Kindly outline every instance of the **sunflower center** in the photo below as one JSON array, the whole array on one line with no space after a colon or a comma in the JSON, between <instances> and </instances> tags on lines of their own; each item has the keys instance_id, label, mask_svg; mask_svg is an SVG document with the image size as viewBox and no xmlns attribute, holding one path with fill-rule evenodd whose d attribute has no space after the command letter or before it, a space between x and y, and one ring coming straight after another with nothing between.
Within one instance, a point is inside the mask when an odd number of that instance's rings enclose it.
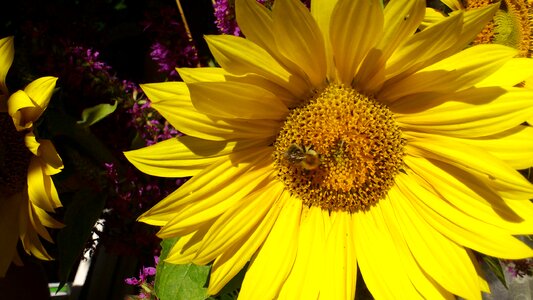
<instances>
[{"instance_id":1,"label":"sunflower center","mask_svg":"<svg viewBox=\"0 0 533 300\"><path fill-rule=\"evenodd\" d=\"M274 160L278 171L278 176L292 194L296 195L308 206L315 205L329 211L341 211L354 212L367 209L372 205L383 199L393 184L395 175L399 172L403 164L404 146L405 142L401 137L401 131L394 121L392 112L384 105L379 103L374 99L342 85L330 85L303 105L292 110L285 122L275 142Z\"/></svg>"},{"instance_id":2,"label":"sunflower center","mask_svg":"<svg viewBox=\"0 0 533 300\"><path fill-rule=\"evenodd\" d=\"M530 8L527 0L504 0L493 18L478 35L472 44L483 44L492 43L505 45L519 50L519 57L530 57L532 39L531 36L532 32ZM466 10L485 7L495 1L485 0L470 0L466 2Z\"/></svg>"},{"instance_id":3,"label":"sunflower center","mask_svg":"<svg viewBox=\"0 0 533 300\"><path fill-rule=\"evenodd\" d=\"M27 174L29 164L32 154L25 145L24 138L25 132L17 132L10 116L6 113L0 113L0 128L2 133L0 135L0 192L6 199L13 194L24 189L27 181Z\"/></svg>"}]
</instances>

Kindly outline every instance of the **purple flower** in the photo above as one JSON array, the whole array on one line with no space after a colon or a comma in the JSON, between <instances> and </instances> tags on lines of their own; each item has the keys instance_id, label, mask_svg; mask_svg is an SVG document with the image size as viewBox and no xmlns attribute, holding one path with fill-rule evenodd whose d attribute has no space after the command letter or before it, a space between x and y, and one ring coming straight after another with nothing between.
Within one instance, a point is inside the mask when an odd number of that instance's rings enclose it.
<instances>
[{"instance_id":1,"label":"purple flower","mask_svg":"<svg viewBox=\"0 0 533 300\"><path fill-rule=\"evenodd\" d=\"M133 277L129 278L127 278L125 279L125 283L129 285L137 285L139 284L139 280L137 278Z\"/></svg>"}]
</instances>

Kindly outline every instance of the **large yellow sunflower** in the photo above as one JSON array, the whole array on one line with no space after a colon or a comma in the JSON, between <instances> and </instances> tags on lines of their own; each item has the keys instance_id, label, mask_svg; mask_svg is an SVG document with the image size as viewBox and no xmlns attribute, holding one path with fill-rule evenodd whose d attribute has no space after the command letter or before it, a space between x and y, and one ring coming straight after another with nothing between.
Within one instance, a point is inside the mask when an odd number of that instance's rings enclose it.
<instances>
[{"instance_id":1,"label":"large yellow sunflower","mask_svg":"<svg viewBox=\"0 0 533 300\"><path fill-rule=\"evenodd\" d=\"M23 89L9 95L5 83L5 77L13 59L14 51L12 37L0 39L0 88L7 101L3 105L7 108L8 114L0 112L0 169L0 277L4 276L12 261L20 262L16 249L19 238L26 252L44 260L52 259L41 243L39 236L49 241L53 242L45 227L54 228L60 228L62 225L48 214L61 206L51 175L58 173L63 168L63 164L52 143L48 140L37 138L33 131L33 123L39 118L46 108L53 92L57 78L53 77L42 77L32 82Z\"/></svg>"},{"instance_id":2,"label":"large yellow sunflower","mask_svg":"<svg viewBox=\"0 0 533 300\"><path fill-rule=\"evenodd\" d=\"M373 296L378 299L453 299L453 294L476 300L488 289L471 250L502 258L521 258L533 256L533 250L513 236L533 233L533 186L516 171L533 165L533 128L521 125L533 112L533 91L512 87L533 74L533 60L515 57L517 50L500 45L478 45L462 51L497 11L495 6L454 14L417 33L425 11L424 0L392 0L384 9L378 0L312 0L311 13L297 0L277 0L271 12L253 0L236 0L237 20L246 38L210 35L206 38L211 51L221 68L179 69L184 82L147 83L143 88L157 110L186 135L127 153L128 159L144 173L171 177L194 176L189 181L140 217L141 221L161 227L160 238L181 236L166 260L172 263L212 264L208 293L215 294L250 261L239 295L241 299L354 299L358 268Z\"/></svg>"}]
</instances>

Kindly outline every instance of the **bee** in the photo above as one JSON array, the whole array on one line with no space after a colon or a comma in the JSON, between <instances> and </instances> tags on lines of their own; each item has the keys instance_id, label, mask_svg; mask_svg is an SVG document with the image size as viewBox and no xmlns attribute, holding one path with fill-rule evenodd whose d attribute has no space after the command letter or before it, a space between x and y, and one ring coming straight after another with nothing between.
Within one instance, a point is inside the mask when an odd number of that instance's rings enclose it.
<instances>
[{"instance_id":1,"label":"bee","mask_svg":"<svg viewBox=\"0 0 533 300\"><path fill-rule=\"evenodd\" d=\"M313 170L317 168L321 163L319 155L316 151L312 149L312 146L308 147L306 146L302 147L296 144L291 144L285 153L286 159L291 163L300 166L306 170Z\"/></svg>"}]
</instances>

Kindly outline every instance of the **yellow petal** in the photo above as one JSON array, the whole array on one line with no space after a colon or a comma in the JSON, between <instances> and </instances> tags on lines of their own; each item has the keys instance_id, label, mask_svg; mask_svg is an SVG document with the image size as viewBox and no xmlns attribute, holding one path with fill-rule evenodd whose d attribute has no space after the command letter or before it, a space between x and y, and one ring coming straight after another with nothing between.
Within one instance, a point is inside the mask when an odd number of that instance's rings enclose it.
<instances>
[{"instance_id":1,"label":"yellow petal","mask_svg":"<svg viewBox=\"0 0 533 300\"><path fill-rule=\"evenodd\" d=\"M476 87L501 86L506 86L510 87L515 86L533 76L533 59L529 58L513 58L506 63L499 69L495 72L491 74L486 78L476 84Z\"/></svg>"},{"instance_id":2,"label":"yellow petal","mask_svg":"<svg viewBox=\"0 0 533 300\"><path fill-rule=\"evenodd\" d=\"M463 10L465 9L462 4L461 1L457 0L441 0L441 2L445 4L447 6L452 10Z\"/></svg>"},{"instance_id":3,"label":"yellow petal","mask_svg":"<svg viewBox=\"0 0 533 300\"><path fill-rule=\"evenodd\" d=\"M222 157L234 152L267 144L267 142L261 141L247 140L230 142L224 141L210 141L188 136L181 136L176 138L172 138L147 147L131 151L124 152L127 159L137 168L144 173L155 176L174 178L193 176L197 174L203 169L209 166Z\"/></svg>"},{"instance_id":4,"label":"yellow petal","mask_svg":"<svg viewBox=\"0 0 533 300\"><path fill-rule=\"evenodd\" d=\"M34 213L36 218L39 219L40 222L43 226L56 229L63 228L65 225L58 221L52 217L45 211L38 207L39 206L32 205L32 209Z\"/></svg>"},{"instance_id":5,"label":"yellow petal","mask_svg":"<svg viewBox=\"0 0 533 300\"><path fill-rule=\"evenodd\" d=\"M61 159L54 146L50 140L41 139L39 142L38 156L41 161L45 175L54 175L60 172L63 168L63 164Z\"/></svg>"},{"instance_id":6,"label":"yellow petal","mask_svg":"<svg viewBox=\"0 0 533 300\"><path fill-rule=\"evenodd\" d=\"M283 67L264 49L246 39L238 37L226 35L218 36L206 36L205 38L213 56L220 65L228 72L234 75L245 75L249 73L254 73L263 76L267 79L295 92L296 95L305 95L309 93L307 83L300 78L291 74Z\"/></svg>"},{"instance_id":7,"label":"yellow petal","mask_svg":"<svg viewBox=\"0 0 533 300\"><path fill-rule=\"evenodd\" d=\"M325 42L325 52L327 63L327 69L328 79L332 82L335 77L335 67L334 58L332 52L329 33L330 33L331 14L338 0L316 0L311 2L310 10L312 15L321 31Z\"/></svg>"},{"instance_id":8,"label":"yellow petal","mask_svg":"<svg viewBox=\"0 0 533 300\"><path fill-rule=\"evenodd\" d=\"M273 21L271 11L261 4L254 0L235 0L235 7L237 23L247 39L255 43L264 49L284 67L291 74L300 78L301 82L303 82L307 85L308 89L313 89L301 67L296 64L281 54L279 51L275 41L275 34L273 30ZM296 97L302 96L307 93L305 90L301 90L304 94L298 94L298 91L292 91Z\"/></svg>"},{"instance_id":9,"label":"yellow petal","mask_svg":"<svg viewBox=\"0 0 533 300\"><path fill-rule=\"evenodd\" d=\"M54 260L48 253L42 244L37 234L34 230L30 229L24 233L21 237L22 244L27 254L31 254L39 259L44 260Z\"/></svg>"},{"instance_id":10,"label":"yellow petal","mask_svg":"<svg viewBox=\"0 0 533 300\"><path fill-rule=\"evenodd\" d=\"M451 144L460 143L472 146L478 149L484 150L510 165L513 168L519 170L526 169L533 166L533 128L528 126L523 126L521 125L494 135L472 139L441 136L440 138L447 141ZM408 135L413 136L431 138L432 134L414 133L408 133Z\"/></svg>"},{"instance_id":11,"label":"yellow petal","mask_svg":"<svg viewBox=\"0 0 533 300\"><path fill-rule=\"evenodd\" d=\"M415 33L420 23L423 19L425 14L425 1L421 0L395 0L388 3L384 10L384 33L383 37L376 47L383 50L383 59L387 60L397 48L407 41L405 39Z\"/></svg>"},{"instance_id":12,"label":"yellow petal","mask_svg":"<svg viewBox=\"0 0 533 300\"><path fill-rule=\"evenodd\" d=\"M308 100L307 98L301 99L292 94L292 92L273 82L268 80L263 77L256 74L248 74L243 76L239 76L227 75L225 80L229 82L234 82L247 84L261 87L267 90L272 93L288 107L295 107L304 101Z\"/></svg>"},{"instance_id":13,"label":"yellow petal","mask_svg":"<svg viewBox=\"0 0 533 300\"><path fill-rule=\"evenodd\" d=\"M354 299L357 275L357 263L355 249L353 241L355 232L354 234L353 222L351 214L344 212L336 213L332 211L332 215L337 214L325 242L325 248L323 253L325 261L324 260L323 279L320 292L320 297L324 299Z\"/></svg>"},{"instance_id":14,"label":"yellow petal","mask_svg":"<svg viewBox=\"0 0 533 300\"><path fill-rule=\"evenodd\" d=\"M31 119L37 120L45 109L46 109L51 98L58 78L50 76L46 77L42 77L35 80L30 83L24 88L24 92L31 98L35 105L39 110L36 110L35 113L40 113Z\"/></svg>"},{"instance_id":15,"label":"yellow petal","mask_svg":"<svg viewBox=\"0 0 533 300\"><path fill-rule=\"evenodd\" d=\"M269 178L270 172L270 168L264 168L262 163L254 170L249 170L238 178L238 183L234 183L211 191L203 201L198 201L182 207L178 210L174 212L173 218L158 232L158 236L164 239L169 237L178 236L194 231L205 222L213 219L219 216L238 203L250 193L266 185L273 178ZM205 262L199 260L195 262L197 264L206 264L210 261ZM184 202L188 200L185 197ZM237 181L234 177L233 181Z\"/></svg>"},{"instance_id":16,"label":"yellow petal","mask_svg":"<svg viewBox=\"0 0 533 300\"><path fill-rule=\"evenodd\" d=\"M514 203L522 203L518 209L514 209L508 205L506 201L493 192L488 188L478 182L474 178L449 167L445 170L425 159L408 156L404 160L412 171L422 178L426 178L427 183L439 193L443 199L443 205L448 205L454 207L470 217L478 219L480 221L493 225L505 230L512 234L520 234L524 235L533 233L533 205L528 199L509 201L509 204ZM524 216L522 218L519 213Z\"/></svg>"},{"instance_id":17,"label":"yellow petal","mask_svg":"<svg viewBox=\"0 0 533 300\"><path fill-rule=\"evenodd\" d=\"M393 237L395 237L395 244L397 247L399 253L399 257L409 278L419 293L426 299L442 299L453 300L457 298L437 283L436 281L429 276L425 270L426 265L422 265L417 262L404 237L404 230L398 221L399 219L396 215L402 212L400 212L395 210L391 203L403 200L403 197L399 191L397 185L395 185L390 190L386 200L381 201L380 204L387 227Z\"/></svg>"},{"instance_id":18,"label":"yellow petal","mask_svg":"<svg viewBox=\"0 0 533 300\"><path fill-rule=\"evenodd\" d=\"M496 12L499 8L500 4L499 3L495 3L485 7L477 9L471 9L465 12L464 15L463 29L459 38L456 44L448 50L450 55L465 48L481 31L485 26L493 17Z\"/></svg>"},{"instance_id":19,"label":"yellow petal","mask_svg":"<svg viewBox=\"0 0 533 300\"><path fill-rule=\"evenodd\" d=\"M391 203L399 224L403 237L407 243L410 250L422 269L444 288L449 291L466 299L481 299L481 295L476 271L465 249L461 246L451 241L431 226L412 209L409 202L418 200L409 198L403 191L402 187L406 185L413 189L413 185L419 184L413 180L408 180L404 174L401 174L395 178L398 181L402 180L402 184L399 184L399 190L394 189L390 191L391 195ZM442 256L446 256L446 260L442 260ZM454 274L457 276L449 276L449 274Z\"/></svg>"},{"instance_id":20,"label":"yellow petal","mask_svg":"<svg viewBox=\"0 0 533 300\"><path fill-rule=\"evenodd\" d=\"M259 188L240 200L222 214L213 224L203 240L196 254L194 262L200 264L203 262L210 262L227 250L231 246L244 237L249 237L265 217L274 204L275 200L279 198L284 189L284 184L270 177L270 181L266 186Z\"/></svg>"},{"instance_id":21,"label":"yellow petal","mask_svg":"<svg viewBox=\"0 0 533 300\"><path fill-rule=\"evenodd\" d=\"M383 10L378 1L362 1L340 0L335 7L331 15L330 35L333 54L340 81L346 85L351 85L353 79L359 66L370 49L375 46L381 37L383 29Z\"/></svg>"},{"instance_id":22,"label":"yellow petal","mask_svg":"<svg viewBox=\"0 0 533 300\"><path fill-rule=\"evenodd\" d=\"M178 68L177 70L180 76L186 84L200 82L221 82L225 81L225 76L229 74L222 68L209 67L205 67L201 68Z\"/></svg>"},{"instance_id":23,"label":"yellow petal","mask_svg":"<svg viewBox=\"0 0 533 300\"><path fill-rule=\"evenodd\" d=\"M142 215L138 220L152 225L163 226L174 217L180 209L190 204L199 203L208 204L213 201L217 202L222 200L230 195L244 197L253 187L245 186L240 177L256 167L260 169L265 168L265 163L270 163L271 158L272 148L263 148L244 150L233 157L221 158L189 180L179 188ZM254 179L247 176L248 182ZM243 189L248 191L243 195ZM257 163L262 163L258 167Z\"/></svg>"},{"instance_id":24,"label":"yellow petal","mask_svg":"<svg viewBox=\"0 0 533 300\"><path fill-rule=\"evenodd\" d=\"M322 87L326 80L327 65L325 53L324 39L320 30L316 22L312 17L305 5L297 0L282 0L275 2L272 11L274 37L278 51L285 57L301 68L308 77L313 87Z\"/></svg>"},{"instance_id":25,"label":"yellow petal","mask_svg":"<svg viewBox=\"0 0 533 300\"><path fill-rule=\"evenodd\" d=\"M61 206L61 204L54 184L50 176L45 174L42 165L36 157L31 159L28 171L27 183L28 185L28 195L31 202L35 205L46 211L51 212L56 208Z\"/></svg>"},{"instance_id":26,"label":"yellow petal","mask_svg":"<svg viewBox=\"0 0 533 300\"><path fill-rule=\"evenodd\" d=\"M214 222L210 221L203 224L195 231L188 234L182 235L179 239L174 245L170 251L165 261L174 264L186 264L191 263L196 251L198 250L205 235Z\"/></svg>"},{"instance_id":27,"label":"yellow petal","mask_svg":"<svg viewBox=\"0 0 533 300\"><path fill-rule=\"evenodd\" d=\"M324 259L325 255L324 250L326 243L325 222L328 222L330 218L329 214L325 215L321 209L315 206L311 206L310 208L304 207L302 211L298 239L298 248L294 264L279 294L279 299L316 299L320 292L320 287L323 281L324 270L325 264Z\"/></svg>"},{"instance_id":28,"label":"yellow petal","mask_svg":"<svg viewBox=\"0 0 533 300\"><path fill-rule=\"evenodd\" d=\"M28 208L29 213L28 216L33 229L37 234L46 240L51 243L53 243L53 239L52 238L46 229L41 222L39 215L37 215L34 209L35 206L30 204Z\"/></svg>"},{"instance_id":29,"label":"yellow petal","mask_svg":"<svg viewBox=\"0 0 533 300\"><path fill-rule=\"evenodd\" d=\"M152 106L166 119L179 130L187 135L207 140L214 140L219 141L235 139L258 139L270 137L274 137L279 130L280 121L268 120L230 120L222 118L214 118L198 112L192 105L187 87L184 82L162 82L164 83L146 84L141 85L142 88L152 102Z\"/></svg>"},{"instance_id":30,"label":"yellow petal","mask_svg":"<svg viewBox=\"0 0 533 300\"><path fill-rule=\"evenodd\" d=\"M405 175L401 174L397 176L397 181L403 194L410 199L410 207L414 210L435 229L453 241L461 245L482 253L499 258L516 259L524 258L533 256L533 250L528 246L513 236L508 232L497 227L466 216L462 214L455 208L444 204L443 200L434 192L430 191L423 187L424 183L417 176L413 176L418 182L418 184L399 179L398 178Z\"/></svg>"},{"instance_id":31,"label":"yellow petal","mask_svg":"<svg viewBox=\"0 0 533 300\"><path fill-rule=\"evenodd\" d=\"M291 201L287 201L278 216L276 221L258 253L251 262L244 279L239 295L243 299L274 299L279 292L293 265L297 250L297 243L299 232L300 215L302 210L302 202L296 199L291 199Z\"/></svg>"},{"instance_id":32,"label":"yellow petal","mask_svg":"<svg viewBox=\"0 0 533 300\"><path fill-rule=\"evenodd\" d=\"M358 264L365 283L375 299L395 299L399 294L405 299L423 299L413 285L400 258L396 243L397 237L392 236L387 226L379 204L371 208L367 211L359 212L353 216L355 228L354 231L355 247L357 255Z\"/></svg>"},{"instance_id":33,"label":"yellow petal","mask_svg":"<svg viewBox=\"0 0 533 300\"><path fill-rule=\"evenodd\" d=\"M442 58L442 53L457 41L462 27L463 18L463 14L458 14L444 19L425 30L415 34L406 40L408 41L396 50L387 63L386 68L386 79L393 78L397 81L399 74L403 77L436 62Z\"/></svg>"},{"instance_id":34,"label":"yellow petal","mask_svg":"<svg viewBox=\"0 0 533 300\"><path fill-rule=\"evenodd\" d=\"M19 131L31 128L36 120L32 118L31 110L34 110L34 104L29 97L24 91L20 90L11 95L7 101L7 107L9 115L12 117L16 130Z\"/></svg>"},{"instance_id":35,"label":"yellow petal","mask_svg":"<svg viewBox=\"0 0 533 300\"><path fill-rule=\"evenodd\" d=\"M373 95L381 86L385 79L384 68L387 61L394 51L405 42L408 37L414 34L424 16L425 6L425 1L421 0L396 0L388 3L384 10L384 19L383 34L380 41L369 53L365 58L354 80L358 89Z\"/></svg>"},{"instance_id":36,"label":"yellow petal","mask_svg":"<svg viewBox=\"0 0 533 300\"><path fill-rule=\"evenodd\" d=\"M243 267L262 244L270 233L272 228L276 222L281 211L286 206L289 201L295 201L286 191L276 198L274 204L265 217L248 238L248 235L232 246L222 255L216 259L212 266L208 290L208 294L212 295L218 293Z\"/></svg>"},{"instance_id":37,"label":"yellow petal","mask_svg":"<svg viewBox=\"0 0 533 300\"><path fill-rule=\"evenodd\" d=\"M233 82L200 82L188 84L193 105L198 111L215 117L245 119L262 119L283 120L288 113L288 108L275 95L259 86L249 84Z\"/></svg>"},{"instance_id":38,"label":"yellow petal","mask_svg":"<svg viewBox=\"0 0 533 300\"><path fill-rule=\"evenodd\" d=\"M503 197L508 197L512 199L528 199L533 198L533 185L530 183L518 172L505 163L484 151L458 143L454 144L452 148L444 139L435 136L430 139L424 139L414 138L409 141L406 150L409 154L436 160L452 165L471 174L490 187Z\"/></svg>"},{"instance_id":39,"label":"yellow petal","mask_svg":"<svg viewBox=\"0 0 533 300\"><path fill-rule=\"evenodd\" d=\"M466 89L476 84L500 68L518 52L515 49L501 45L489 44L484 44L471 47L425 68L401 80L385 84L377 97L381 101L389 103L404 96L409 95L426 92L441 92L448 93L461 90Z\"/></svg>"},{"instance_id":40,"label":"yellow petal","mask_svg":"<svg viewBox=\"0 0 533 300\"><path fill-rule=\"evenodd\" d=\"M486 88L471 88L463 91L429 99L424 97L413 96L405 98L396 102L390 106L399 125L405 130L421 131L459 137L473 138L494 135L511 129L523 123L533 112L531 104L533 100L533 92L527 89L518 88L484 87Z\"/></svg>"},{"instance_id":41,"label":"yellow petal","mask_svg":"<svg viewBox=\"0 0 533 300\"><path fill-rule=\"evenodd\" d=\"M428 7L425 14L424 19L421 24L419 28L423 30L427 29L430 26L443 20L445 17L442 12L439 11L433 8Z\"/></svg>"}]
</instances>

